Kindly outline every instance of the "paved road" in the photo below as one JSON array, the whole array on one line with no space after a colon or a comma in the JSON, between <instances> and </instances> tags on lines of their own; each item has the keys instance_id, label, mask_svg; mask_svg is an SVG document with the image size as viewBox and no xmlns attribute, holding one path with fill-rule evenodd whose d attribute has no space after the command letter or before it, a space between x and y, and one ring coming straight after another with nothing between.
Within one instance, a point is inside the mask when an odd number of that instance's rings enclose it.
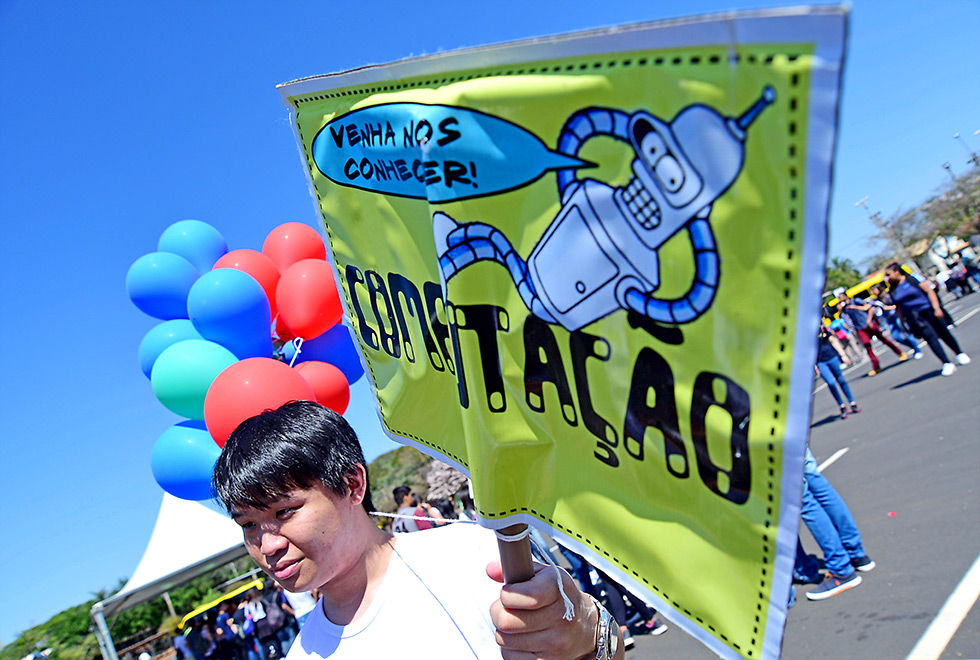
<instances>
[{"instance_id":1,"label":"paved road","mask_svg":"<svg viewBox=\"0 0 980 660\"><path fill-rule=\"evenodd\" d=\"M902 363L883 345L875 344L885 370L875 378L867 377L868 362L849 369L845 375L864 412L840 421L835 402L819 380L814 398L810 445L820 464L845 449L823 472L847 502L858 523L868 552L878 564L859 587L822 602L808 601L803 593L811 587L798 587L798 603L789 611L782 656L788 660L827 659L906 659L980 554L980 292L957 300L947 299L946 306L959 324L952 332L975 361L950 377L940 377L939 362L924 345L924 359ZM674 625L661 637L637 636L637 647L627 655L628 660L664 659L707 660L717 657ZM944 650L937 649L926 658L980 658L980 605L975 603ZM819 555L819 548L803 527L802 542L807 551Z\"/></svg>"}]
</instances>

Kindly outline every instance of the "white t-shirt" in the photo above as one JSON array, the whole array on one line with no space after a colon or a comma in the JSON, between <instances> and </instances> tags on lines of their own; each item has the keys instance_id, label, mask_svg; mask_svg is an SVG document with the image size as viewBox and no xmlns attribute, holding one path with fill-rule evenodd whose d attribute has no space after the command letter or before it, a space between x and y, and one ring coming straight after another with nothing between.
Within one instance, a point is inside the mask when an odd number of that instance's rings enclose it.
<instances>
[{"instance_id":1,"label":"white t-shirt","mask_svg":"<svg viewBox=\"0 0 980 660\"><path fill-rule=\"evenodd\" d=\"M496 643L488 609L499 596L501 585L486 577L486 564L499 557L494 533L475 524L454 524L414 533L397 535L387 574L368 611L345 627L329 622L320 606L313 610L287 655L287 660L330 658L334 660L396 657L400 660L443 658L455 660L500 660L500 648Z\"/></svg>"}]
</instances>

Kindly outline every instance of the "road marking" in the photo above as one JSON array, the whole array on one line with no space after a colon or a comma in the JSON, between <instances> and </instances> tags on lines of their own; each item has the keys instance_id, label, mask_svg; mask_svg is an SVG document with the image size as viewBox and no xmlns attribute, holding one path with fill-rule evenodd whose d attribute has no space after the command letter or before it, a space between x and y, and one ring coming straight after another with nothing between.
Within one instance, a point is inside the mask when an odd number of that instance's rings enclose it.
<instances>
[{"instance_id":1,"label":"road marking","mask_svg":"<svg viewBox=\"0 0 980 660\"><path fill-rule=\"evenodd\" d=\"M980 555L954 590L908 656L905 660L937 660L952 638L980 595Z\"/></svg>"},{"instance_id":2,"label":"road marking","mask_svg":"<svg viewBox=\"0 0 980 660\"><path fill-rule=\"evenodd\" d=\"M818 466L817 470L822 473L824 470L835 462L850 449L846 447L841 449L840 449L833 454L821 464Z\"/></svg>"}]
</instances>

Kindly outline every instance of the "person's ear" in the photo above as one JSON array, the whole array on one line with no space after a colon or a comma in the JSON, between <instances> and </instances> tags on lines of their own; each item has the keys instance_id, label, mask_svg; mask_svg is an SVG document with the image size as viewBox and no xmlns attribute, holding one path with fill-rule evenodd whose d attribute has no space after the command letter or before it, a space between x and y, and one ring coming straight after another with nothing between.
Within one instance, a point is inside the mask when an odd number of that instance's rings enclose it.
<instances>
[{"instance_id":1,"label":"person's ear","mask_svg":"<svg viewBox=\"0 0 980 660\"><path fill-rule=\"evenodd\" d=\"M354 505L360 505L364 499L366 494L368 481L365 467L361 464L357 464L346 476L346 480L351 500Z\"/></svg>"}]
</instances>

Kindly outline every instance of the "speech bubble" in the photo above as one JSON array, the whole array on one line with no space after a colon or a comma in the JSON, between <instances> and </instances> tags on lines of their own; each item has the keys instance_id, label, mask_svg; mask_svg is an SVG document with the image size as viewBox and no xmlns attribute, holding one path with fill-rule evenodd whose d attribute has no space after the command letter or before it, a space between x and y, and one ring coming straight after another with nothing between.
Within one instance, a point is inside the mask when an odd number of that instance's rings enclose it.
<instances>
[{"instance_id":1,"label":"speech bubble","mask_svg":"<svg viewBox=\"0 0 980 660\"><path fill-rule=\"evenodd\" d=\"M589 167L594 164L549 149L537 136L522 127L495 116L461 107L412 103L392 103L363 108L333 119L322 128L313 141L313 159L319 171L335 183L368 191L441 203L497 194L516 189L534 182L549 170Z\"/></svg>"}]
</instances>

